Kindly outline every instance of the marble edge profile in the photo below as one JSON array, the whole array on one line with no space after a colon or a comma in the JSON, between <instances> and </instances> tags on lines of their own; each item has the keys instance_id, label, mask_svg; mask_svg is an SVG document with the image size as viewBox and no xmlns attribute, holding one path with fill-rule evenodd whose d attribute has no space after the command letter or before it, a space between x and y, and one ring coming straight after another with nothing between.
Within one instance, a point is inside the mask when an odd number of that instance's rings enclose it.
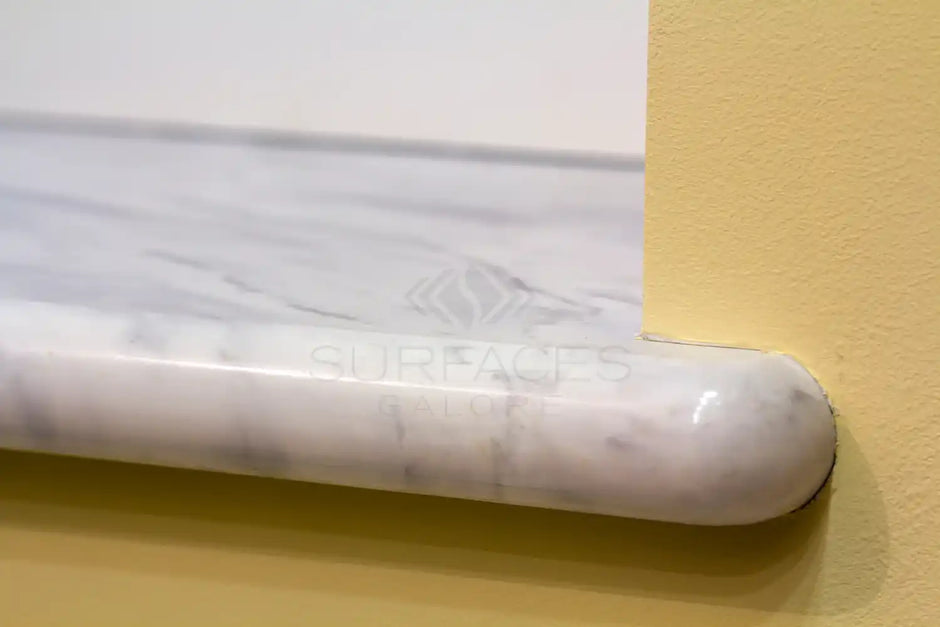
<instances>
[{"instance_id":1,"label":"marble edge profile","mask_svg":"<svg viewBox=\"0 0 940 627\"><path fill-rule=\"evenodd\" d=\"M0 447L231 472L693 524L722 525L755 523L800 509L818 493L832 471L836 441L832 411L822 388L802 366L787 356L756 351L638 340L564 355L558 346L496 343L281 325L235 324L173 316L106 313L79 307L7 301L0 304ZM398 355L398 372L389 375L389 354ZM402 349L420 349L401 367Z\"/></svg>"}]
</instances>

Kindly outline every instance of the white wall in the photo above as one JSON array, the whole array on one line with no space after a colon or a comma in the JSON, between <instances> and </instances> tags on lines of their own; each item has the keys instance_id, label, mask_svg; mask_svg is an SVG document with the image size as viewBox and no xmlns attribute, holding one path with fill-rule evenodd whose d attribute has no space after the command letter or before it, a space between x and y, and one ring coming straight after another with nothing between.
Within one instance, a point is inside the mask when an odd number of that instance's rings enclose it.
<instances>
[{"instance_id":1,"label":"white wall","mask_svg":"<svg viewBox=\"0 0 940 627\"><path fill-rule=\"evenodd\" d=\"M0 110L111 116L388 137L643 154L648 1L644 0L0 0Z\"/></svg>"}]
</instances>

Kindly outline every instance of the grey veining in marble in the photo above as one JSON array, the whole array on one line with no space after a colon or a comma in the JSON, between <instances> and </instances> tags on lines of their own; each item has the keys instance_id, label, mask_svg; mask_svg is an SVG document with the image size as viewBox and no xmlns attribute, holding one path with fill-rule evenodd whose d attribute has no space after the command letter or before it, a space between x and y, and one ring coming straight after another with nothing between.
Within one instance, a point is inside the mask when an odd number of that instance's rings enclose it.
<instances>
[{"instance_id":1,"label":"grey veining in marble","mask_svg":"<svg viewBox=\"0 0 940 627\"><path fill-rule=\"evenodd\" d=\"M159 312L227 320L333 325L372 330L434 334L467 334L503 340L564 336L629 338L639 332L643 172L303 149L15 130L0 126L0 298L44 301L126 312ZM469 316L446 320L419 312L408 292L425 278L479 270L531 298L522 312L483 324ZM457 295L448 308L456 314L468 300Z\"/></svg>"},{"instance_id":2,"label":"grey veining in marble","mask_svg":"<svg viewBox=\"0 0 940 627\"><path fill-rule=\"evenodd\" d=\"M752 351L666 344L633 339L639 330L642 173L638 171L257 146L241 144L0 129L0 446L699 524L743 524L787 513L813 497L832 467L836 435L826 397L811 376L790 358Z\"/></svg>"}]
</instances>

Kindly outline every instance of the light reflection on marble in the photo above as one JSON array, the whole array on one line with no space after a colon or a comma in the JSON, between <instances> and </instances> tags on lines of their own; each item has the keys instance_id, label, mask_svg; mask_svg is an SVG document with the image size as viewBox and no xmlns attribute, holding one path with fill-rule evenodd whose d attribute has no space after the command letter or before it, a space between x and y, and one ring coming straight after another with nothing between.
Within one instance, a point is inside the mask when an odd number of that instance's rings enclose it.
<instances>
[{"instance_id":1,"label":"light reflection on marble","mask_svg":"<svg viewBox=\"0 0 940 627\"><path fill-rule=\"evenodd\" d=\"M19 131L0 126L0 297L74 304L127 313L159 312L225 320L316 324L395 332L472 335L489 339L628 338L639 332L643 171L582 168L209 143ZM524 314L484 325L450 324L418 312L406 296L417 281L450 270L461 272L483 267L533 295Z\"/></svg>"},{"instance_id":2,"label":"light reflection on marble","mask_svg":"<svg viewBox=\"0 0 940 627\"><path fill-rule=\"evenodd\" d=\"M805 503L822 484L833 462L834 434L828 403L813 378L788 358L759 352L639 342L642 172L226 144L0 130L0 446L702 524L750 523L785 513Z\"/></svg>"}]
</instances>

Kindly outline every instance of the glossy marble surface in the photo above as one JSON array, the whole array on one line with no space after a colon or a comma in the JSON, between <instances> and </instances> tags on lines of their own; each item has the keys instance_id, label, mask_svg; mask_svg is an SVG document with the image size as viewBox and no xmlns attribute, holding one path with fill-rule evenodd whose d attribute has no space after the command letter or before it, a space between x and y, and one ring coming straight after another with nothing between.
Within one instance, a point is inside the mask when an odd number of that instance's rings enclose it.
<instances>
[{"instance_id":1,"label":"glossy marble surface","mask_svg":"<svg viewBox=\"0 0 940 627\"><path fill-rule=\"evenodd\" d=\"M835 434L827 401L813 378L789 358L755 352L634 340L639 329L642 173L638 171L255 146L6 130L0 139L0 446L700 524L748 523L787 513L811 499L832 467Z\"/></svg>"},{"instance_id":2,"label":"glossy marble surface","mask_svg":"<svg viewBox=\"0 0 940 627\"><path fill-rule=\"evenodd\" d=\"M0 298L74 304L131 315L154 312L223 320L327 325L378 331L462 335L508 340L557 337L628 338L639 332L643 178L641 170L563 167L506 162L383 155L360 151L286 149L225 142L171 141L142 138L17 131L0 125ZM418 311L409 293L420 281L467 271L492 277L506 290L528 297L525 312L485 322L472 314L473 302L486 299L487 288L478 294L457 291L441 296L453 317L443 319Z\"/></svg>"}]
</instances>

